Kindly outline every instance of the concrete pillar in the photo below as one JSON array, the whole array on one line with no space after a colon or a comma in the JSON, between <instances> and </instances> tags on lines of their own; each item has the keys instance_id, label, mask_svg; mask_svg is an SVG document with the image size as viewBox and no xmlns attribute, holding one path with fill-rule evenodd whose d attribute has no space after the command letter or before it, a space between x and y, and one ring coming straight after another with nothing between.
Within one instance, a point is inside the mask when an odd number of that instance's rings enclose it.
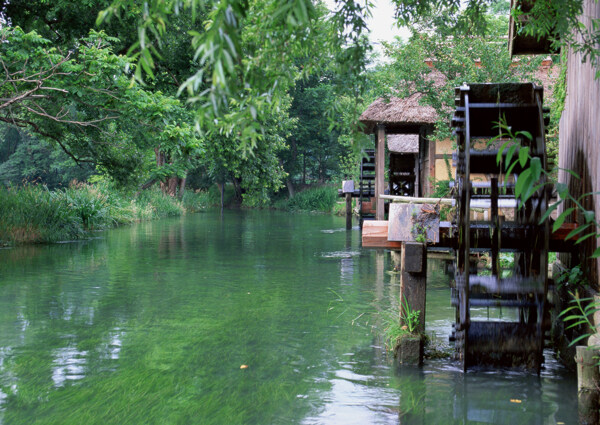
<instances>
[{"instance_id":1,"label":"concrete pillar","mask_svg":"<svg viewBox=\"0 0 600 425\"><path fill-rule=\"evenodd\" d=\"M376 220L385 220L384 200L380 198L380 195L384 194L385 188L385 182L384 178L385 172L385 127L382 125L378 125L377 128L376 147L375 152L375 171L376 175L375 180L376 214Z\"/></svg>"}]
</instances>

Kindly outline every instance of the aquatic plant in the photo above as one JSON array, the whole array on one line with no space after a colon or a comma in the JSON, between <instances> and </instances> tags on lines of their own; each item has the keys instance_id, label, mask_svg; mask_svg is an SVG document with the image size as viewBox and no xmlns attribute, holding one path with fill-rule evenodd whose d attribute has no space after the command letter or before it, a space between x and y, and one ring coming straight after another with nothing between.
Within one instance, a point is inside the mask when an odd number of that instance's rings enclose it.
<instances>
[{"instance_id":1,"label":"aquatic plant","mask_svg":"<svg viewBox=\"0 0 600 425\"><path fill-rule=\"evenodd\" d=\"M413 310L410 306L405 296L404 300L400 315L401 320L411 334L415 333L416 330L419 324L419 320L420 310Z\"/></svg>"},{"instance_id":2,"label":"aquatic plant","mask_svg":"<svg viewBox=\"0 0 600 425\"><path fill-rule=\"evenodd\" d=\"M386 323L386 326L384 330L385 344L388 351L396 350L400 340L403 338L411 336L417 336L416 330L419 325L419 320L420 310L413 310L410 306L405 296L404 300L398 309L388 313L384 319Z\"/></svg>"}]
</instances>

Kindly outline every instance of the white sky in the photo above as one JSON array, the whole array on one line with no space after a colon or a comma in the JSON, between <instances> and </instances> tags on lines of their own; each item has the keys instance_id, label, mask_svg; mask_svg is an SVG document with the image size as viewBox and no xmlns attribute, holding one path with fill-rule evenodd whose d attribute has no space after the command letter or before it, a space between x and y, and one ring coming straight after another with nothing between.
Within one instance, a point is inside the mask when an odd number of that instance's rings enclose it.
<instances>
[{"instance_id":1,"label":"white sky","mask_svg":"<svg viewBox=\"0 0 600 425\"><path fill-rule=\"evenodd\" d=\"M395 25L394 12L394 7L390 0L372 0L373 6L372 11L372 17L368 22L370 33L369 37L376 51L381 52L381 47L379 41L392 41L394 37L399 36L406 40L410 34L409 30L405 28L399 28ZM335 10L335 0L323 0L330 10Z\"/></svg>"}]
</instances>

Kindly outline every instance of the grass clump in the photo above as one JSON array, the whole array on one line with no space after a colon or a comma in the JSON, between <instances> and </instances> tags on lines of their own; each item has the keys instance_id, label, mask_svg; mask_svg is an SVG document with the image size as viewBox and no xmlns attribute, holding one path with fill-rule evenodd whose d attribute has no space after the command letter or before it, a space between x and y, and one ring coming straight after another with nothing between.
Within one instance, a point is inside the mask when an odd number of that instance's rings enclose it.
<instances>
[{"instance_id":1,"label":"grass clump","mask_svg":"<svg viewBox=\"0 0 600 425\"><path fill-rule=\"evenodd\" d=\"M404 302L399 306L395 308L386 315L385 320L385 325L384 334L386 350L393 351L395 356L401 339L408 337L421 337L418 331L420 310L415 310L411 308L406 298L404 298Z\"/></svg>"},{"instance_id":2,"label":"grass clump","mask_svg":"<svg viewBox=\"0 0 600 425\"><path fill-rule=\"evenodd\" d=\"M83 223L74 209L70 207L67 198L58 193L54 193L41 186L25 186L19 187L0 188L0 243L4 244L11 243L27 243L56 240L63 240L76 238L84 233Z\"/></svg>"},{"instance_id":3,"label":"grass clump","mask_svg":"<svg viewBox=\"0 0 600 425\"><path fill-rule=\"evenodd\" d=\"M297 193L292 199L281 199L274 204L274 208L290 211L325 212L327 213L332 212L338 197L337 188L330 186L320 186L307 189Z\"/></svg>"},{"instance_id":4,"label":"grass clump","mask_svg":"<svg viewBox=\"0 0 600 425\"><path fill-rule=\"evenodd\" d=\"M165 195L157 188L147 190L136 196L113 188L104 182L93 184L74 182L67 188L53 191L42 185L31 185L0 187L0 245L10 245L32 243L43 243L79 239L89 236L92 231L105 229L138 221L183 215L187 210L196 211L207 205L207 196L203 193L198 194L190 192L181 200Z\"/></svg>"}]
</instances>

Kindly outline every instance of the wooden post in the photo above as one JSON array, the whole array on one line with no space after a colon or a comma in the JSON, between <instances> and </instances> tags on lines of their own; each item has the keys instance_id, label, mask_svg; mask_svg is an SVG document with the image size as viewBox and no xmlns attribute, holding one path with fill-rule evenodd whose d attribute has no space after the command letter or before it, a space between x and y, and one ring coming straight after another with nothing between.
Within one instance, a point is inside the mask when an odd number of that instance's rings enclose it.
<instances>
[{"instance_id":1,"label":"wooden post","mask_svg":"<svg viewBox=\"0 0 600 425\"><path fill-rule=\"evenodd\" d=\"M376 220L385 220L384 200L379 196L384 194L385 188L384 176L385 174L385 127L382 125L377 125L377 134L375 154L375 186L376 208Z\"/></svg>"},{"instance_id":2,"label":"wooden post","mask_svg":"<svg viewBox=\"0 0 600 425\"><path fill-rule=\"evenodd\" d=\"M435 189L434 183L436 179L436 142L432 140L429 140L429 178L427 179L429 188L427 195L429 195L433 193ZM427 136L429 135L425 131L424 137L428 140Z\"/></svg>"},{"instance_id":3,"label":"wooden post","mask_svg":"<svg viewBox=\"0 0 600 425\"><path fill-rule=\"evenodd\" d=\"M346 229L348 230L352 229L352 193L347 193L345 194L346 204Z\"/></svg>"},{"instance_id":4,"label":"wooden post","mask_svg":"<svg viewBox=\"0 0 600 425\"><path fill-rule=\"evenodd\" d=\"M352 228L352 198L354 191L354 184L353 180L342 181L342 191L345 195L346 205L345 209L346 217L346 229L348 230Z\"/></svg>"},{"instance_id":5,"label":"wooden post","mask_svg":"<svg viewBox=\"0 0 600 425\"><path fill-rule=\"evenodd\" d=\"M404 364L421 364L423 360L423 336L425 331L426 289L426 250L424 244L416 242L403 242L401 250L401 259L400 310L402 315L407 314L406 305L413 311L419 311L419 320L416 328L414 332L419 335L415 338L403 338L400 343L398 361Z\"/></svg>"},{"instance_id":6,"label":"wooden post","mask_svg":"<svg viewBox=\"0 0 600 425\"><path fill-rule=\"evenodd\" d=\"M424 334L425 328L426 287L426 263L427 261L425 245L419 242L403 242L401 252L401 301L403 305L406 301L412 311L420 311L419 318L419 323L416 331L421 334Z\"/></svg>"},{"instance_id":7,"label":"wooden post","mask_svg":"<svg viewBox=\"0 0 600 425\"><path fill-rule=\"evenodd\" d=\"M597 361L598 350L590 348L586 346L576 346L576 355L578 382L578 415L580 424L599 424L600 393L597 386L600 379Z\"/></svg>"}]
</instances>

